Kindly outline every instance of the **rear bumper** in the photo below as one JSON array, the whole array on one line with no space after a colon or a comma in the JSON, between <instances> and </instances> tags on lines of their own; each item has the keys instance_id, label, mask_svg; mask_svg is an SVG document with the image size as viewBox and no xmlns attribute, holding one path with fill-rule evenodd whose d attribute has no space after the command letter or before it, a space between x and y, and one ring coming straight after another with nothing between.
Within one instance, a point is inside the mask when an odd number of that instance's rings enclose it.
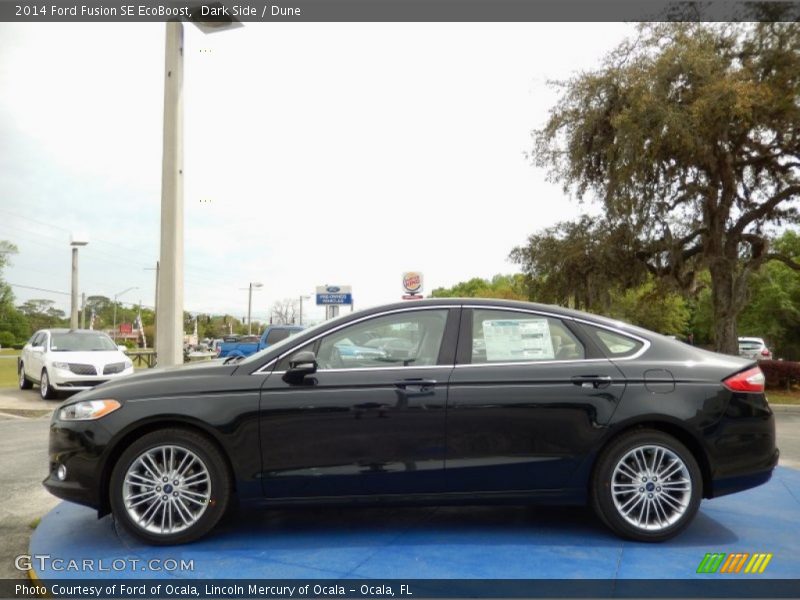
<instances>
[{"instance_id":1,"label":"rear bumper","mask_svg":"<svg viewBox=\"0 0 800 600\"><path fill-rule=\"evenodd\" d=\"M772 457L765 461L762 467L754 472L749 474L740 475L717 479L712 481L710 497L714 498L734 493L762 485L770 480L774 469L778 462L779 456L779 450L776 448Z\"/></svg>"},{"instance_id":2,"label":"rear bumper","mask_svg":"<svg viewBox=\"0 0 800 600\"><path fill-rule=\"evenodd\" d=\"M758 486L768 481L779 459L779 451L776 445L775 418L763 394L732 393L724 416L714 427L714 432L709 449L711 457L711 485L705 497L713 498Z\"/></svg>"}]
</instances>

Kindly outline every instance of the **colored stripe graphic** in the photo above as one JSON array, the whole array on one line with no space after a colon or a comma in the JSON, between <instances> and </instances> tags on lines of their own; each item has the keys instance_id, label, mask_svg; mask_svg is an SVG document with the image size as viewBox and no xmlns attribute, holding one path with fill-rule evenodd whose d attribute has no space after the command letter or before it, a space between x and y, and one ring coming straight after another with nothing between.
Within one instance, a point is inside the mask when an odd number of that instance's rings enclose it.
<instances>
[{"instance_id":1,"label":"colored stripe graphic","mask_svg":"<svg viewBox=\"0 0 800 600\"><path fill-rule=\"evenodd\" d=\"M706 553L697 569L696 573L711 574L736 574L741 573L744 567L744 574L760 574L764 572L767 566L773 557L773 553L757 553L753 554L745 553L734 553L730 554L720 553Z\"/></svg>"},{"instance_id":2,"label":"colored stripe graphic","mask_svg":"<svg viewBox=\"0 0 800 600\"><path fill-rule=\"evenodd\" d=\"M725 553L707 553L697 570L697 573L706 573L711 574L716 573L723 561L726 555Z\"/></svg>"}]
</instances>

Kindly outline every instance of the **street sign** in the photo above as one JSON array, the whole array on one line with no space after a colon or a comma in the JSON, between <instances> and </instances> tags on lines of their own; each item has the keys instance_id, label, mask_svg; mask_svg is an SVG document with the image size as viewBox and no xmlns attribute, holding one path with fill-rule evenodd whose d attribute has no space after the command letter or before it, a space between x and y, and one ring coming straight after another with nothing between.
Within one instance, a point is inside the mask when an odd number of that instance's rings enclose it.
<instances>
[{"instance_id":1,"label":"street sign","mask_svg":"<svg viewBox=\"0 0 800 600\"><path fill-rule=\"evenodd\" d=\"M325 286L317 286L316 291L316 305L352 305L352 293L351 286L323 285Z\"/></svg>"}]
</instances>

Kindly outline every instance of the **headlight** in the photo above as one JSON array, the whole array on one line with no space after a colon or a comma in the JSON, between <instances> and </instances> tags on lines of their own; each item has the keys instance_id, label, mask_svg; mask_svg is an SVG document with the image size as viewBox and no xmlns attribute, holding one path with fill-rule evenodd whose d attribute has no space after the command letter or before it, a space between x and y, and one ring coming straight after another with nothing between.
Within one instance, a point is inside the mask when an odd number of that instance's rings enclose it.
<instances>
[{"instance_id":1,"label":"headlight","mask_svg":"<svg viewBox=\"0 0 800 600\"><path fill-rule=\"evenodd\" d=\"M93 400L81 401L67 406L61 409L59 413L59 419L66 421L96 420L122 407L119 402L115 400L107 399L109 400Z\"/></svg>"},{"instance_id":2,"label":"headlight","mask_svg":"<svg viewBox=\"0 0 800 600\"><path fill-rule=\"evenodd\" d=\"M59 369L69 370L69 364L64 362L53 362L52 364L54 368Z\"/></svg>"},{"instance_id":3,"label":"headlight","mask_svg":"<svg viewBox=\"0 0 800 600\"><path fill-rule=\"evenodd\" d=\"M124 363L124 369L128 369L133 367L133 365L132 361L128 360L127 359Z\"/></svg>"}]
</instances>

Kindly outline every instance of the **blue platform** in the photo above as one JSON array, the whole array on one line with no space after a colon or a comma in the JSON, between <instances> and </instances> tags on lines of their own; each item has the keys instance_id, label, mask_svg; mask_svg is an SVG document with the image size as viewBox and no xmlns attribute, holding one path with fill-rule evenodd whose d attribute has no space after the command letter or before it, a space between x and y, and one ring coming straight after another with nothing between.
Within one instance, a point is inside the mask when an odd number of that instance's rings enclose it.
<instances>
[{"instance_id":1,"label":"blue platform","mask_svg":"<svg viewBox=\"0 0 800 600\"><path fill-rule=\"evenodd\" d=\"M748 491L702 503L698 516L688 530L673 540L658 545L622 541L605 528L588 508L515 507L353 508L343 509L241 510L233 517L226 518L214 532L197 543L174 547L150 547L117 530L111 517L98 520L94 510L63 502L45 516L33 534L30 545L31 554L78 561L93 557L109 564L116 559L138 559L140 565L153 558L194 561L193 572L156 572L132 569L92 573L92 578L132 578L343 579L636 579L686 579L720 577L695 573L705 553L773 553L773 557L764 574L771 579L797 579L800 575L800 471L779 466L769 483ZM41 579L85 579L82 571L59 570L34 564L34 575ZM754 577L743 573L725 578Z\"/></svg>"}]
</instances>

